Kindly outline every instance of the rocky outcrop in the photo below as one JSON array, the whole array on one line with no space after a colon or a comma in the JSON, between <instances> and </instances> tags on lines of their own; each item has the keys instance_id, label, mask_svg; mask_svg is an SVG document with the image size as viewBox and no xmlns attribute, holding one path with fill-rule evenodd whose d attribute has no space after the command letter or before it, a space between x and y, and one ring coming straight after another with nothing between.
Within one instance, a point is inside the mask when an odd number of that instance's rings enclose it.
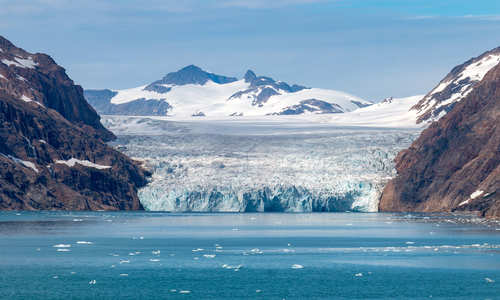
<instances>
[{"instance_id":1,"label":"rocky outcrop","mask_svg":"<svg viewBox=\"0 0 500 300\"><path fill-rule=\"evenodd\" d=\"M456 104L453 109L437 122L432 123L408 149L399 153L396 160L397 177L388 183L384 190L379 203L379 211L415 211L428 212L477 211L484 217L500 217L500 64L491 69L463 100Z\"/></svg>"},{"instance_id":2,"label":"rocky outcrop","mask_svg":"<svg viewBox=\"0 0 500 300\"><path fill-rule=\"evenodd\" d=\"M240 91L230 96L229 100L244 98L250 99L253 105L261 106L268 101L270 97L284 93L294 93L308 88L295 84L291 86L284 82L280 81L276 81L270 77L262 76L257 76L252 70L248 70L244 76L245 83L249 83L248 89Z\"/></svg>"},{"instance_id":3,"label":"rocky outcrop","mask_svg":"<svg viewBox=\"0 0 500 300\"><path fill-rule=\"evenodd\" d=\"M41 209L84 210L93 210L142 209L137 196L137 189L145 185L147 172L142 169L139 164L108 146L105 142L114 138L113 134L104 128L97 113L84 99L82 88L74 84L61 67L45 54L31 54L15 46L0 36L0 209L37 210Z\"/></svg>"},{"instance_id":4,"label":"rocky outcrop","mask_svg":"<svg viewBox=\"0 0 500 300\"><path fill-rule=\"evenodd\" d=\"M284 109L279 113L274 114L277 115L297 115L305 113L305 112L322 114L343 113L342 108L335 104L329 103L328 102L316 99L309 99L303 100L297 105L293 105Z\"/></svg>"}]
</instances>

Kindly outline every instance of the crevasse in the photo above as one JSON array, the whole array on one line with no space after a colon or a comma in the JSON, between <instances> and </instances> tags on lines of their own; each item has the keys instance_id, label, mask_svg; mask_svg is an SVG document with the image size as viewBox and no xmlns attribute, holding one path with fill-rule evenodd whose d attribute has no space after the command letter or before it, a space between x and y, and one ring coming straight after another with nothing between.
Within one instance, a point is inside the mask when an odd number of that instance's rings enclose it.
<instances>
[{"instance_id":1,"label":"crevasse","mask_svg":"<svg viewBox=\"0 0 500 300\"><path fill-rule=\"evenodd\" d=\"M419 130L344 127L316 125L262 124L262 128L242 122L225 124L206 122L199 123L155 121L122 119L105 119L105 124L119 135L117 145L130 156L142 160L153 173L150 184L139 191L140 201L146 209L156 211L191 212L277 212L376 211L381 190L390 177L395 175L393 159L400 150L407 147L418 134Z\"/></svg>"}]
</instances>

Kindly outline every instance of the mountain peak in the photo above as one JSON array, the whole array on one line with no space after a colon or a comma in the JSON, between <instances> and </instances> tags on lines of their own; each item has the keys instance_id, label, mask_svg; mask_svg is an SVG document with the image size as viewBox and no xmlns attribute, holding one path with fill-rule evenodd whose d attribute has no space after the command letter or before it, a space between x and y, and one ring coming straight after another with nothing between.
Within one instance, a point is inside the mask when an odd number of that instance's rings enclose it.
<instances>
[{"instance_id":1,"label":"mountain peak","mask_svg":"<svg viewBox=\"0 0 500 300\"><path fill-rule=\"evenodd\" d=\"M154 82L145 88L145 90L151 90L161 92L160 90L166 89L163 85L167 84L170 85L183 85L192 84L203 85L210 81L219 84L231 83L232 82L237 81L237 78L229 77L224 76L211 73L205 71L199 67L191 64L175 72L171 72L166 75L160 80Z\"/></svg>"},{"instance_id":2,"label":"mountain peak","mask_svg":"<svg viewBox=\"0 0 500 300\"><path fill-rule=\"evenodd\" d=\"M202 73L206 71L204 71L199 67L195 65L191 64L179 70L178 72L200 72Z\"/></svg>"},{"instance_id":3,"label":"mountain peak","mask_svg":"<svg viewBox=\"0 0 500 300\"><path fill-rule=\"evenodd\" d=\"M250 69L245 73L244 78L245 82L251 82L257 78L256 74L251 70Z\"/></svg>"}]
</instances>

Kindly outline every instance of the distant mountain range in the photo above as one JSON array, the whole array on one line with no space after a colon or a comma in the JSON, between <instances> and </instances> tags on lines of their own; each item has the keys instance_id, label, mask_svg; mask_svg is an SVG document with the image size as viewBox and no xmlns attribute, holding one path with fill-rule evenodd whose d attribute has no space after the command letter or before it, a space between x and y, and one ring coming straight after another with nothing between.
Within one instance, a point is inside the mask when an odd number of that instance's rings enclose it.
<instances>
[{"instance_id":1,"label":"distant mountain range","mask_svg":"<svg viewBox=\"0 0 500 300\"><path fill-rule=\"evenodd\" d=\"M185 117L198 117L211 116L216 117L241 116L288 115L341 113L352 111L359 108L371 105L372 103L352 95L338 91L306 87L299 85L290 85L282 81L277 81L269 77L259 76L249 69L242 79L209 73L194 65L190 65L176 72L169 73L161 79L149 84L134 88L122 90L85 90L85 96L89 103L101 114L130 115L146 115Z\"/></svg>"}]
</instances>

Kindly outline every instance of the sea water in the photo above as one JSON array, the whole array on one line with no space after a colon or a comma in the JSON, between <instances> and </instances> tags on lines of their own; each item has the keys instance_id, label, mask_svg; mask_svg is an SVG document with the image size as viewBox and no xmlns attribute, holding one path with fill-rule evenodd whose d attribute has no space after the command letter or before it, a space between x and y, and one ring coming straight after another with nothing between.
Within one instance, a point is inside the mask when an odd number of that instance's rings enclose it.
<instances>
[{"instance_id":1,"label":"sea water","mask_svg":"<svg viewBox=\"0 0 500 300\"><path fill-rule=\"evenodd\" d=\"M0 299L299 299L500 299L500 224L465 216L362 213L323 213L291 214L259 213L241 214L237 213L185 214L141 212L0 212Z\"/></svg>"}]
</instances>

